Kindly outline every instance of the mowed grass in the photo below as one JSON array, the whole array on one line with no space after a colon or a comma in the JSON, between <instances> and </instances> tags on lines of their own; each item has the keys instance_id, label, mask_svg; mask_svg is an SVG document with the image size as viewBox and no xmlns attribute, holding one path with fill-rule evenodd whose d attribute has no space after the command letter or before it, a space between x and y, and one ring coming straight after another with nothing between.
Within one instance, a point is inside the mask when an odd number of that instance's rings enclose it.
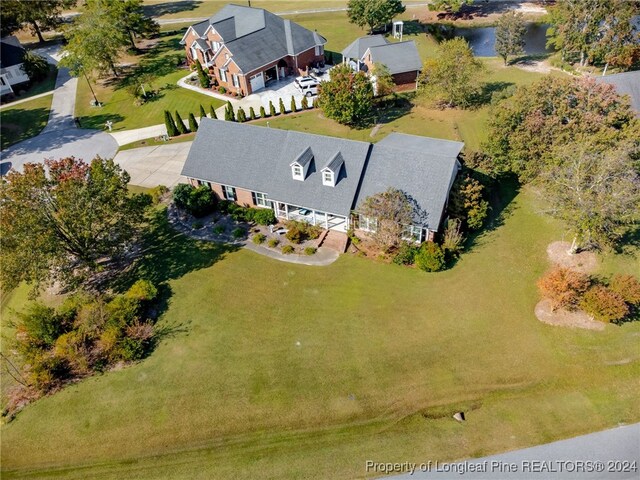
<instances>
[{"instance_id":1,"label":"mowed grass","mask_svg":"<svg viewBox=\"0 0 640 480\"><path fill-rule=\"evenodd\" d=\"M129 60L145 65L145 69L155 75L152 86L159 93L156 97L139 106L135 106L133 97L124 86L123 79L112 79L108 84L104 82L92 82L92 86L102 107L91 106L93 96L85 78L79 78L75 112L84 128L104 129L107 121L113 122L113 131L140 128L164 123L164 110L168 110L174 115L177 109L185 122L190 112L199 115L199 106L202 104L208 113L210 104L217 108L224 103L212 97L177 86L177 81L190 73L188 70L176 67L184 57L184 48L178 44L183 34L172 32L162 35L154 49L138 57L133 57ZM132 70L127 70L125 74L130 74Z\"/></svg>"},{"instance_id":2,"label":"mowed grass","mask_svg":"<svg viewBox=\"0 0 640 480\"><path fill-rule=\"evenodd\" d=\"M46 125L49 117L52 99L52 94L39 98L27 101L11 107L7 107L0 110L0 128L1 148L4 149L14 144L32 137L38 135Z\"/></svg>"},{"instance_id":3,"label":"mowed grass","mask_svg":"<svg viewBox=\"0 0 640 480\"><path fill-rule=\"evenodd\" d=\"M514 449L639 420L637 377L640 373L637 344L639 322L596 332L549 327L534 319L533 308L538 299L535 281L547 267L546 244L561 237L562 226L539 214L531 193L524 191L510 204L499 227L482 235L452 270L434 274L345 255L329 267L309 267L278 262L245 250L233 252L211 244L201 244L165 233L157 235L157 243L139 273L156 281L167 277L172 296L159 325L173 331L149 358L133 366L85 380L26 408L14 421L2 428L2 469L5 478L355 478L366 477L365 461L403 461L450 460ZM467 412L467 422L461 426L450 417L457 409Z\"/></svg>"}]
</instances>

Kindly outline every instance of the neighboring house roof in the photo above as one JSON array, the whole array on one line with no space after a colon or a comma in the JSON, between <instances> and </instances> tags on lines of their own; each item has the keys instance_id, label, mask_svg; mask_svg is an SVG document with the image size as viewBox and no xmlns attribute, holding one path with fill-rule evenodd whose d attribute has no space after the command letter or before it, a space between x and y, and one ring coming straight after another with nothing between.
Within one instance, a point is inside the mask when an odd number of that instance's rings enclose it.
<instances>
[{"instance_id":1,"label":"neighboring house roof","mask_svg":"<svg viewBox=\"0 0 640 480\"><path fill-rule=\"evenodd\" d=\"M23 63L25 53L25 49L20 44L16 37L12 36L2 37L0 41L0 68L8 68Z\"/></svg>"},{"instance_id":2,"label":"neighboring house roof","mask_svg":"<svg viewBox=\"0 0 640 480\"><path fill-rule=\"evenodd\" d=\"M243 73L248 73L269 63L289 55L295 55L326 43L326 39L317 33L309 30L287 19L282 18L263 9L228 4L205 22L201 22L190 27L201 37L205 36L207 29L211 26L222 38L224 43L232 54L234 61Z\"/></svg>"},{"instance_id":3,"label":"neighboring house roof","mask_svg":"<svg viewBox=\"0 0 640 480\"><path fill-rule=\"evenodd\" d=\"M394 133L374 145L364 142L203 118L182 171L184 176L264 193L272 200L285 202L294 205L346 216L368 196L382 192L392 187L403 191L418 203L422 212L415 221L433 230L438 229L450 188L458 169L457 155L463 147L463 143ZM302 156L310 163L305 181L293 180L290 166ZM324 186L320 172L328 167L339 173L334 187Z\"/></svg>"},{"instance_id":4,"label":"neighboring house roof","mask_svg":"<svg viewBox=\"0 0 640 480\"><path fill-rule=\"evenodd\" d=\"M387 39L382 35L372 35L370 36L360 37L353 42L341 52L343 57L343 58L356 59L361 59L369 48L375 46L381 46L389 43Z\"/></svg>"},{"instance_id":5,"label":"neighboring house roof","mask_svg":"<svg viewBox=\"0 0 640 480\"><path fill-rule=\"evenodd\" d=\"M349 215L370 145L369 143L264 127L254 126L203 118L182 171L182 175L268 194L270 199L321 211L345 216ZM334 187L323 186L320 170L331 161L337 152L341 153L344 165ZM309 165L305 181L293 180L291 164L309 147L313 155L313 162Z\"/></svg>"},{"instance_id":6,"label":"neighboring house roof","mask_svg":"<svg viewBox=\"0 0 640 480\"><path fill-rule=\"evenodd\" d=\"M371 59L373 63L380 63L386 66L389 70L391 74L396 74L414 71L418 71L422 69L422 63L416 45L414 41L404 41L406 42L389 43L386 45L370 47L368 50L371 54Z\"/></svg>"},{"instance_id":7,"label":"neighboring house roof","mask_svg":"<svg viewBox=\"0 0 640 480\"><path fill-rule=\"evenodd\" d=\"M627 72L599 77L596 78L596 82L612 84L620 95L628 95L631 100L631 105L638 115L640 115L640 70L636 71Z\"/></svg>"}]
</instances>

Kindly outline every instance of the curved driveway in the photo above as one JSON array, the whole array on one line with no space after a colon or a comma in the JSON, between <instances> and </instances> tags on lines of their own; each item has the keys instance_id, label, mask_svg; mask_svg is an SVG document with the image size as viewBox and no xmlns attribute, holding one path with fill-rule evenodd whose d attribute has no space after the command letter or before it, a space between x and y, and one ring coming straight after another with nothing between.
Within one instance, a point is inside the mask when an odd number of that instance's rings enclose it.
<instances>
[{"instance_id":1,"label":"curved driveway","mask_svg":"<svg viewBox=\"0 0 640 480\"><path fill-rule=\"evenodd\" d=\"M109 134L100 131L77 128L73 120L78 79L70 76L68 69L60 67L58 74L54 91L49 119L47 125L39 135L16 144L0 152L0 173L4 176L12 167L20 171L26 162L37 163L47 158L61 158L72 156L89 161L98 155L102 157L113 158L118 148L118 144ZM54 56L47 55L50 62L55 62Z\"/></svg>"}]
</instances>

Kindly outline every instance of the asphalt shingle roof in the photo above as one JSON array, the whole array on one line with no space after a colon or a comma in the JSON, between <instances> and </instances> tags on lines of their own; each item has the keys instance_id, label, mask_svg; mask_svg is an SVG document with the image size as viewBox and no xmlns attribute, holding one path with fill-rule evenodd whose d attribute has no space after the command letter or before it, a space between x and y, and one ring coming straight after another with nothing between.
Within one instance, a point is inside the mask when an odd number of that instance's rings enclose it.
<instances>
[{"instance_id":1,"label":"asphalt shingle roof","mask_svg":"<svg viewBox=\"0 0 640 480\"><path fill-rule=\"evenodd\" d=\"M353 42L341 52L344 58L356 59L361 60L368 48L375 46L381 46L389 43L387 39L382 35L372 35L370 36L360 37Z\"/></svg>"},{"instance_id":2,"label":"asphalt shingle roof","mask_svg":"<svg viewBox=\"0 0 640 480\"><path fill-rule=\"evenodd\" d=\"M13 35L8 37L5 37L0 40L0 68L6 68L23 63L25 53L25 49L21 47L19 41Z\"/></svg>"},{"instance_id":3,"label":"asphalt shingle roof","mask_svg":"<svg viewBox=\"0 0 640 480\"><path fill-rule=\"evenodd\" d=\"M457 157L463 143L393 133L375 145L364 142L203 118L182 171L184 176L264 193L272 200L285 202L294 205L346 216L368 196L385 191L391 186L403 191L420 205L421 214L416 217L416 222L434 230L438 228L451 185L458 169ZM302 154L310 164L305 181L293 180L291 166ZM330 167L339 171L334 188L322 184L321 170Z\"/></svg>"},{"instance_id":4,"label":"asphalt shingle roof","mask_svg":"<svg viewBox=\"0 0 640 480\"><path fill-rule=\"evenodd\" d=\"M208 20L191 26L202 37L210 24L221 36L225 44L233 56L233 60L245 74L288 55L295 55L326 43L324 37L293 22L282 18L263 9L230 4L228 4Z\"/></svg>"},{"instance_id":5,"label":"asphalt shingle roof","mask_svg":"<svg viewBox=\"0 0 640 480\"><path fill-rule=\"evenodd\" d=\"M397 74L407 72L422 70L422 63L416 46L414 41L406 41L404 42L390 43L386 45L369 47L373 63L380 63L385 65L389 70L391 74Z\"/></svg>"},{"instance_id":6,"label":"asphalt shingle roof","mask_svg":"<svg viewBox=\"0 0 640 480\"><path fill-rule=\"evenodd\" d=\"M596 82L612 84L620 95L628 95L631 100L631 105L639 117L640 115L640 70L639 70L598 77L596 78Z\"/></svg>"}]
</instances>

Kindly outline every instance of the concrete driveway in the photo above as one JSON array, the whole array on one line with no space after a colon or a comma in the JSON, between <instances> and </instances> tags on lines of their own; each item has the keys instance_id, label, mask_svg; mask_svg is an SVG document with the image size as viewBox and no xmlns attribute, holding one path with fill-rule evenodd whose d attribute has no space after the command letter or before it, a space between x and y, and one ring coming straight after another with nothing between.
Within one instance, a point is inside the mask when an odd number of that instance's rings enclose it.
<instances>
[{"instance_id":1,"label":"concrete driveway","mask_svg":"<svg viewBox=\"0 0 640 480\"><path fill-rule=\"evenodd\" d=\"M186 160L192 141L168 145L152 146L122 151L117 154L114 159L131 177L130 184L150 188L160 185L164 185L170 188L181 182L186 182L186 178L181 175L181 171Z\"/></svg>"}]
</instances>

